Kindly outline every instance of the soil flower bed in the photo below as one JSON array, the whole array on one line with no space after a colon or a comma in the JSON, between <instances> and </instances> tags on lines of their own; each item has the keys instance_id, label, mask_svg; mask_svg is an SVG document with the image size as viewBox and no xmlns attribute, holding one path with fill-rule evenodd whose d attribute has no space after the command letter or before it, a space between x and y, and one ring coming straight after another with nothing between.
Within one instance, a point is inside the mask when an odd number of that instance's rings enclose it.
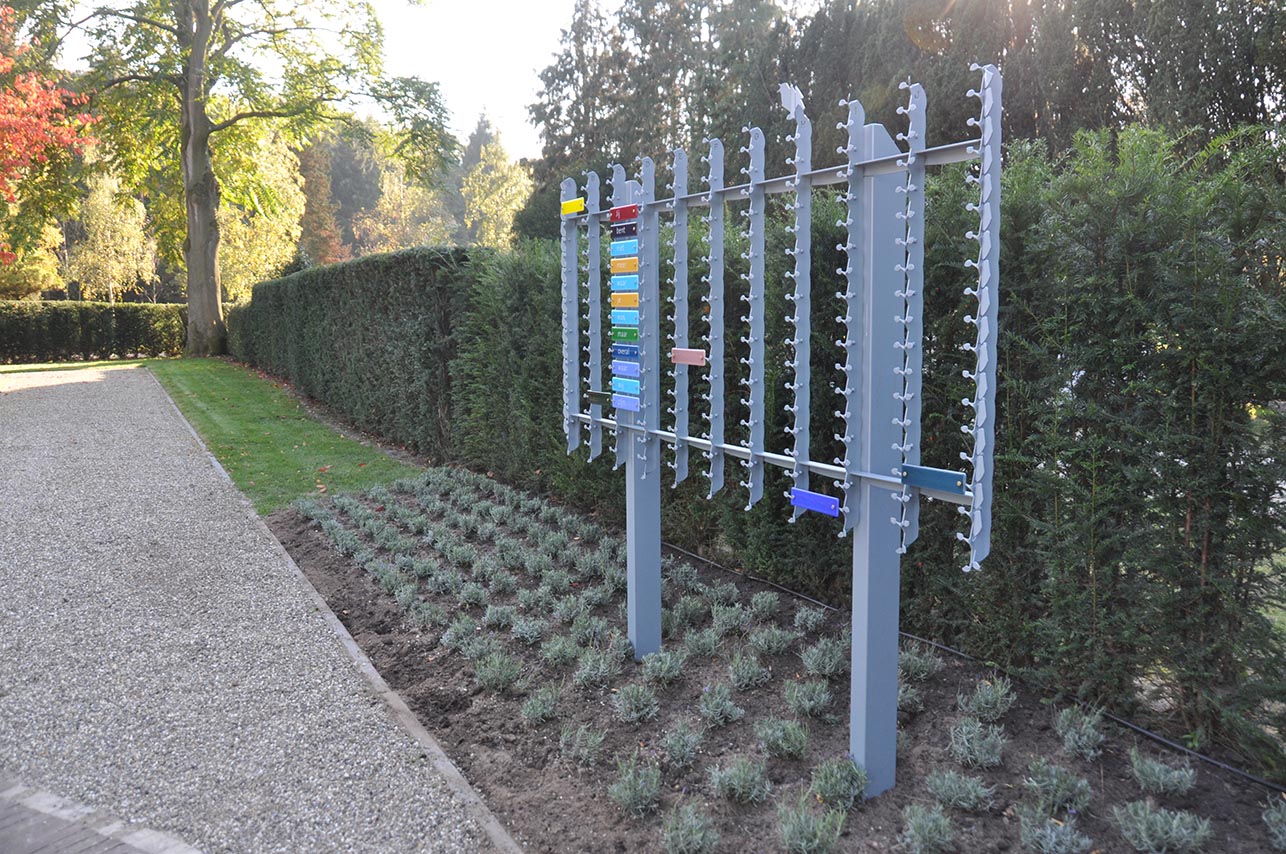
<instances>
[{"instance_id":1,"label":"soil flower bed","mask_svg":"<svg viewBox=\"0 0 1286 854\"><path fill-rule=\"evenodd\" d=\"M624 634L624 543L591 520L466 470L441 468L361 494L303 501L269 519L276 534L365 650L519 841L534 852L703 851L1118 852L1264 852L1286 837L1286 803L1215 769L1195 768L1105 726L1092 712L1048 704L1017 689L1001 676L911 643L900 656L898 787L869 803L859 797L865 775L847 756L848 630L842 614L809 604L753 581L667 556L663 567L664 651L636 663Z\"/></svg>"}]
</instances>

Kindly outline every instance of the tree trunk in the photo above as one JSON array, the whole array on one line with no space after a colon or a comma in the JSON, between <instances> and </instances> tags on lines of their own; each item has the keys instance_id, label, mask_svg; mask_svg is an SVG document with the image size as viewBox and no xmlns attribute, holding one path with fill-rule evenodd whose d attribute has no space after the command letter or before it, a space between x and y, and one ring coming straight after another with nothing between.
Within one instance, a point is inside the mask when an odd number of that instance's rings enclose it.
<instances>
[{"instance_id":1,"label":"tree trunk","mask_svg":"<svg viewBox=\"0 0 1286 854\"><path fill-rule=\"evenodd\" d=\"M226 329L222 309L218 252L220 237L217 215L220 201L220 188L212 167L210 144L211 123L206 110L206 63L211 25L209 0L175 0L181 45L186 48L181 115L181 158L186 209L187 235L184 245L187 279L188 312L187 354L198 356L223 354L226 347Z\"/></svg>"}]
</instances>

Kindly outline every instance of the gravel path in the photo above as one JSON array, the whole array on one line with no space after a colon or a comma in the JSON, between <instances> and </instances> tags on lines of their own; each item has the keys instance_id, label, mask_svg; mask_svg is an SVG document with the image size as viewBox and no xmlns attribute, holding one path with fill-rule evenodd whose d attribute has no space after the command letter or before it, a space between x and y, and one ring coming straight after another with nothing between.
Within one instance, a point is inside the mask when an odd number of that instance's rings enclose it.
<instances>
[{"instance_id":1,"label":"gravel path","mask_svg":"<svg viewBox=\"0 0 1286 854\"><path fill-rule=\"evenodd\" d=\"M402 851L472 851L484 847L476 824L432 768L419 745L393 722L264 531L247 517L241 496L213 467L156 382L142 369L118 368L0 375L0 771L132 821L167 831L207 852Z\"/></svg>"}]
</instances>

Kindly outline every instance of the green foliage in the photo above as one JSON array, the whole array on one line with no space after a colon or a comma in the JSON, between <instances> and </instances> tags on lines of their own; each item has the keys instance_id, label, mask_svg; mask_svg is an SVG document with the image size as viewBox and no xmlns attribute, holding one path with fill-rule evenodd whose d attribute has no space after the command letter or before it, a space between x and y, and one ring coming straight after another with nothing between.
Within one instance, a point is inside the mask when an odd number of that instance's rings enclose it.
<instances>
[{"instance_id":1,"label":"green foliage","mask_svg":"<svg viewBox=\"0 0 1286 854\"><path fill-rule=\"evenodd\" d=\"M1046 816L1030 816L1020 812L1020 840L1025 850L1031 854L1089 854L1093 846L1092 840L1078 830L1073 820L1062 821Z\"/></svg>"},{"instance_id":2,"label":"green foliage","mask_svg":"<svg viewBox=\"0 0 1286 854\"><path fill-rule=\"evenodd\" d=\"M666 854L712 854L717 847L720 837L714 826L714 821L694 804L684 804L675 807L665 818L662 828L662 843Z\"/></svg>"},{"instance_id":3,"label":"green foliage","mask_svg":"<svg viewBox=\"0 0 1286 854\"><path fill-rule=\"evenodd\" d=\"M585 688L607 686L622 673L621 657L609 649L585 649L580 655L578 667L573 675L573 681L577 686Z\"/></svg>"},{"instance_id":4,"label":"green foliage","mask_svg":"<svg viewBox=\"0 0 1286 854\"><path fill-rule=\"evenodd\" d=\"M498 693L507 693L516 685L524 670L523 664L518 660L504 653L493 652L480 659L475 666L475 676L480 686L486 690Z\"/></svg>"},{"instance_id":5,"label":"green foliage","mask_svg":"<svg viewBox=\"0 0 1286 854\"><path fill-rule=\"evenodd\" d=\"M621 687L611 700L617 719L629 724L638 724L655 718L659 711L659 704L653 690L645 684L633 683Z\"/></svg>"},{"instance_id":6,"label":"green foliage","mask_svg":"<svg viewBox=\"0 0 1286 854\"><path fill-rule=\"evenodd\" d=\"M797 802L779 804L777 808L778 829L782 850L791 854L828 854L836 849L844 826L845 814L838 810L817 810L808 800L806 796L801 796Z\"/></svg>"},{"instance_id":7,"label":"green foliage","mask_svg":"<svg viewBox=\"0 0 1286 854\"><path fill-rule=\"evenodd\" d=\"M995 788L987 786L981 778L966 775L954 770L933 771L926 779L926 786L942 806L965 810L971 812L984 812L992 807Z\"/></svg>"},{"instance_id":8,"label":"green foliage","mask_svg":"<svg viewBox=\"0 0 1286 854\"><path fill-rule=\"evenodd\" d=\"M617 778L608 788L608 796L627 814L638 818L656 810L658 805L660 786L660 769L655 765L641 762L636 752L631 758L617 761Z\"/></svg>"},{"instance_id":9,"label":"green foliage","mask_svg":"<svg viewBox=\"0 0 1286 854\"><path fill-rule=\"evenodd\" d=\"M912 642L905 645L899 652L898 665L899 673L902 678L916 682L923 682L938 672L943 667L943 660L928 647L921 644Z\"/></svg>"},{"instance_id":10,"label":"green foliage","mask_svg":"<svg viewBox=\"0 0 1286 854\"><path fill-rule=\"evenodd\" d=\"M662 650L648 655L643 658L641 667L643 679L664 686L671 684L681 678L686 660L686 656L682 651L668 650Z\"/></svg>"},{"instance_id":11,"label":"green foliage","mask_svg":"<svg viewBox=\"0 0 1286 854\"><path fill-rule=\"evenodd\" d=\"M235 356L287 379L299 392L321 400L359 426L429 456L442 457L451 448L453 429L450 407L451 369L458 336L456 324L465 307L466 266L472 257L463 251L416 249L302 271L255 287L253 301L229 311L229 348ZM415 346L390 346L391 342L415 342Z\"/></svg>"},{"instance_id":12,"label":"green foliage","mask_svg":"<svg viewBox=\"0 0 1286 854\"><path fill-rule=\"evenodd\" d=\"M540 688L533 692L524 702L520 711L523 718L530 725L535 726L554 719L557 713L557 706L559 699L559 689L555 686L549 685Z\"/></svg>"},{"instance_id":13,"label":"green foliage","mask_svg":"<svg viewBox=\"0 0 1286 854\"><path fill-rule=\"evenodd\" d=\"M703 740L703 735L700 730L690 727L687 721L681 720L676 726L665 733L661 740L661 748L668 764L676 770L685 770L694 763L697 752Z\"/></svg>"},{"instance_id":14,"label":"green foliage","mask_svg":"<svg viewBox=\"0 0 1286 854\"><path fill-rule=\"evenodd\" d=\"M826 613L824 609L807 606L800 606L796 612L792 623L796 629L805 634L809 634L820 629L825 621Z\"/></svg>"},{"instance_id":15,"label":"green foliage","mask_svg":"<svg viewBox=\"0 0 1286 854\"><path fill-rule=\"evenodd\" d=\"M565 726L561 731L559 744L561 755L581 766L591 766L597 762L605 738L605 734L586 725L578 727Z\"/></svg>"},{"instance_id":16,"label":"green foliage","mask_svg":"<svg viewBox=\"0 0 1286 854\"><path fill-rule=\"evenodd\" d=\"M698 713L711 727L721 727L740 719L745 715L745 710L737 706L733 700L730 687L724 683L718 683L704 688L697 705Z\"/></svg>"},{"instance_id":17,"label":"green foliage","mask_svg":"<svg viewBox=\"0 0 1286 854\"><path fill-rule=\"evenodd\" d=\"M72 302L66 301L0 301L0 363L51 362L179 355L183 352L186 336L186 310L184 306L169 304Z\"/></svg>"},{"instance_id":18,"label":"green foliage","mask_svg":"<svg viewBox=\"0 0 1286 854\"><path fill-rule=\"evenodd\" d=\"M989 679L979 680L971 695L958 694L958 705L961 711L985 722L992 723L998 721L1013 704L1016 698L1011 689L1011 683L1007 678L994 676Z\"/></svg>"},{"instance_id":19,"label":"green foliage","mask_svg":"<svg viewBox=\"0 0 1286 854\"><path fill-rule=\"evenodd\" d=\"M807 754L809 739L808 732L799 722L774 718L763 718L754 723L754 733L769 756L799 759Z\"/></svg>"},{"instance_id":20,"label":"green foliage","mask_svg":"<svg viewBox=\"0 0 1286 854\"><path fill-rule=\"evenodd\" d=\"M478 608L480 608L487 602L488 594L486 588L479 583L470 581L463 583L457 593L457 598L462 605Z\"/></svg>"},{"instance_id":21,"label":"green foliage","mask_svg":"<svg viewBox=\"0 0 1286 854\"><path fill-rule=\"evenodd\" d=\"M712 628L688 631L684 637L683 644L683 651L690 658L696 659L713 657L718 648L721 636Z\"/></svg>"},{"instance_id":22,"label":"green foliage","mask_svg":"<svg viewBox=\"0 0 1286 854\"><path fill-rule=\"evenodd\" d=\"M1092 797L1092 791L1088 780L1063 767L1051 764L1040 756L1030 763L1027 776L1022 783L1032 798L1032 806L1038 815L1057 816L1062 813L1073 815L1083 811L1088 805Z\"/></svg>"},{"instance_id":23,"label":"green foliage","mask_svg":"<svg viewBox=\"0 0 1286 854\"><path fill-rule=\"evenodd\" d=\"M948 748L950 755L967 768L990 768L1000 765L1005 742L1003 727L985 725L976 718L966 717L953 724L950 730L950 740Z\"/></svg>"},{"instance_id":24,"label":"green foliage","mask_svg":"<svg viewBox=\"0 0 1286 854\"><path fill-rule=\"evenodd\" d=\"M812 770L808 793L822 803L839 809L846 813L851 809L866 787L868 779L864 770L848 757L833 757L825 760Z\"/></svg>"},{"instance_id":25,"label":"green foliage","mask_svg":"<svg viewBox=\"0 0 1286 854\"><path fill-rule=\"evenodd\" d=\"M898 839L903 849L913 854L944 854L953 848L954 833L950 820L942 811L940 806L925 807L918 804L913 804L903 808L902 815L904 828Z\"/></svg>"},{"instance_id":26,"label":"green foliage","mask_svg":"<svg viewBox=\"0 0 1286 854\"><path fill-rule=\"evenodd\" d=\"M555 667L565 666L579 659L582 652L581 648L570 637L563 635L557 635L543 642L541 649L541 655L544 660Z\"/></svg>"},{"instance_id":27,"label":"green foliage","mask_svg":"<svg viewBox=\"0 0 1286 854\"><path fill-rule=\"evenodd\" d=\"M767 626L754 629L748 637L748 644L760 654L771 655L783 653L793 642L801 638L799 633L773 626Z\"/></svg>"},{"instance_id":28,"label":"green foliage","mask_svg":"<svg viewBox=\"0 0 1286 854\"><path fill-rule=\"evenodd\" d=\"M1156 795L1185 795L1191 790L1196 780L1196 770L1186 763L1183 767L1174 767L1163 762L1145 756L1135 747L1131 747L1129 754L1133 775L1145 793Z\"/></svg>"},{"instance_id":29,"label":"green foliage","mask_svg":"<svg viewBox=\"0 0 1286 854\"><path fill-rule=\"evenodd\" d=\"M532 617L522 617L513 620L510 632L514 638L529 646L534 646L541 643L549 624L544 620Z\"/></svg>"},{"instance_id":30,"label":"green foliage","mask_svg":"<svg viewBox=\"0 0 1286 854\"><path fill-rule=\"evenodd\" d=\"M717 603L712 605L711 610L712 618L711 629L721 638L734 634L742 634L750 621L750 614L739 604L726 605Z\"/></svg>"},{"instance_id":31,"label":"green foliage","mask_svg":"<svg viewBox=\"0 0 1286 854\"><path fill-rule=\"evenodd\" d=\"M750 610L754 619L761 622L769 619L775 615L780 605L780 597L777 593L770 591L761 591L752 595L750 602Z\"/></svg>"},{"instance_id":32,"label":"green foliage","mask_svg":"<svg viewBox=\"0 0 1286 854\"><path fill-rule=\"evenodd\" d=\"M908 682L899 680L897 698L897 710L912 713L918 713L924 709L924 703L922 694L916 686Z\"/></svg>"},{"instance_id":33,"label":"green foliage","mask_svg":"<svg viewBox=\"0 0 1286 854\"><path fill-rule=\"evenodd\" d=\"M1187 854L1201 850L1212 835L1209 821L1186 811L1174 811L1158 807L1150 801L1134 801L1123 807L1113 807L1113 815L1123 836L1135 850L1147 854Z\"/></svg>"},{"instance_id":34,"label":"green foliage","mask_svg":"<svg viewBox=\"0 0 1286 854\"><path fill-rule=\"evenodd\" d=\"M725 764L712 766L708 776L711 789L715 795L739 803L757 803L768 797L772 787L767 776L766 762L754 760L749 757L740 755L733 757Z\"/></svg>"},{"instance_id":35,"label":"green foliage","mask_svg":"<svg viewBox=\"0 0 1286 854\"><path fill-rule=\"evenodd\" d=\"M460 613L452 620L450 625L440 638L441 645L446 648L456 650L462 649L466 642L475 636L478 627L475 619L466 613Z\"/></svg>"},{"instance_id":36,"label":"green foliage","mask_svg":"<svg viewBox=\"0 0 1286 854\"><path fill-rule=\"evenodd\" d=\"M825 681L792 682L787 683L784 690L785 701L790 709L799 715L809 717L820 717L825 713L832 700L832 695Z\"/></svg>"},{"instance_id":37,"label":"green foliage","mask_svg":"<svg viewBox=\"0 0 1286 854\"><path fill-rule=\"evenodd\" d=\"M482 621L485 626L494 629L507 629L515 625L515 609L511 606L489 604L486 608Z\"/></svg>"},{"instance_id":38,"label":"green foliage","mask_svg":"<svg viewBox=\"0 0 1286 854\"><path fill-rule=\"evenodd\" d=\"M728 669L730 682L737 691L745 691L763 684L770 678L771 674L769 670L763 666L758 657L752 652L740 649L734 652L730 660Z\"/></svg>"},{"instance_id":39,"label":"green foliage","mask_svg":"<svg viewBox=\"0 0 1286 854\"><path fill-rule=\"evenodd\" d=\"M1286 851L1286 798L1278 798L1269 804L1262 813L1262 818L1268 831L1270 842L1274 849L1280 851Z\"/></svg>"},{"instance_id":40,"label":"green foliage","mask_svg":"<svg viewBox=\"0 0 1286 854\"><path fill-rule=\"evenodd\" d=\"M806 672L811 675L829 678L837 677L844 672L849 662L848 646L840 640L830 638L823 638L800 652L800 658Z\"/></svg>"},{"instance_id":41,"label":"green foliage","mask_svg":"<svg viewBox=\"0 0 1286 854\"><path fill-rule=\"evenodd\" d=\"M1096 709L1087 714L1078 707L1072 706L1062 710L1056 715L1054 723L1055 730L1062 739L1064 751L1088 761L1096 759L1100 754L1105 737L1101 730L1103 710Z\"/></svg>"}]
</instances>

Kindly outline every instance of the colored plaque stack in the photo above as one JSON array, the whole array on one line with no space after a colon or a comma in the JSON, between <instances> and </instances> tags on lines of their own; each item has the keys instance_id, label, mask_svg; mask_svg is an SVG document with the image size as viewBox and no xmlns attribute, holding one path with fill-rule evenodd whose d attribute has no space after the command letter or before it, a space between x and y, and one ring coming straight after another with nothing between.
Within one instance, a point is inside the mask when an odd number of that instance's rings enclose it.
<instances>
[{"instance_id":1,"label":"colored plaque stack","mask_svg":"<svg viewBox=\"0 0 1286 854\"><path fill-rule=\"evenodd\" d=\"M611 334L612 404L616 409L637 412L640 408L639 283L638 205L625 205L611 209L609 214L612 240L610 245L611 295Z\"/></svg>"}]
</instances>

